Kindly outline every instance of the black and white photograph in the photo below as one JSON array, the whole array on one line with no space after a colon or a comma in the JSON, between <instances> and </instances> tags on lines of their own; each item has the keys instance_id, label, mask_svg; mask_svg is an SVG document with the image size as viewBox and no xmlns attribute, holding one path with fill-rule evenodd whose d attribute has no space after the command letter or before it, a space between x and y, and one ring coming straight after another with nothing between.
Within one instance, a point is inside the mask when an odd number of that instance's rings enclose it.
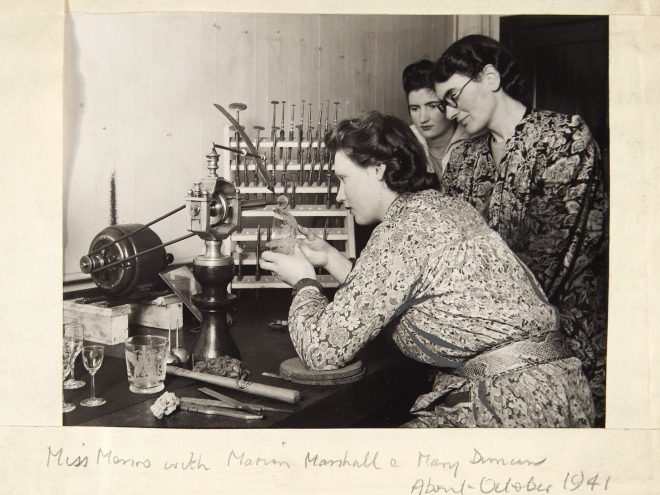
<instances>
[{"instance_id":1,"label":"black and white photograph","mask_svg":"<svg viewBox=\"0 0 660 495\"><path fill-rule=\"evenodd\" d=\"M426 16L241 14L88 14L71 14L67 23L64 194L64 351L66 355L63 425L194 428L443 427L604 427L605 421L608 243L608 16Z\"/></svg>"},{"instance_id":2,"label":"black and white photograph","mask_svg":"<svg viewBox=\"0 0 660 495\"><path fill-rule=\"evenodd\" d=\"M13 41L1 77L17 97L3 96L0 107L22 137L1 137L8 165L7 227L6 268L5 343L23 342L0 379L12 405L3 413L0 446L11 453L1 474L14 493L43 489L51 478L56 493L146 492L174 488L211 493L653 493L658 424L658 375L654 355L656 249L660 244L651 202L657 177L650 147L658 128L654 115L660 72L649 63L660 48L653 8L635 3L590 8L567 4L485 8L477 1L458 6L379 2L379 6L283 5L152 1L106 4L94 0L44 1L42 7L12 5L0 20L4 39ZM28 63L29 44L48 54Z\"/></svg>"}]
</instances>

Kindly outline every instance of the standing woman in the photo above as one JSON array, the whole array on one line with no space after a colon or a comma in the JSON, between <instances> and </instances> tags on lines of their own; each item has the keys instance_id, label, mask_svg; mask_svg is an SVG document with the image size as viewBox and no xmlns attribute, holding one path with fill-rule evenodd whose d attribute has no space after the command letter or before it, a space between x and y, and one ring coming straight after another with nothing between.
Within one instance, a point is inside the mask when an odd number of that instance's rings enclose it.
<instances>
[{"instance_id":1,"label":"standing woman","mask_svg":"<svg viewBox=\"0 0 660 495\"><path fill-rule=\"evenodd\" d=\"M409 114L413 123L410 127L413 132L424 148L428 161L428 171L437 175L440 180L444 173L451 149L460 141L469 137L465 130L452 119L448 119L440 108L440 100L435 91L433 80L431 76L434 65L430 60L424 59L407 66L404 70L402 76L403 87L406 94Z\"/></svg>"},{"instance_id":2,"label":"standing woman","mask_svg":"<svg viewBox=\"0 0 660 495\"><path fill-rule=\"evenodd\" d=\"M470 35L452 44L437 62L433 71L436 91L448 118L455 119L470 135L485 131L485 135L461 143L452 151L441 187L448 195L460 197L471 203L536 276L550 300L560 311L563 329L576 356L581 359L594 396L598 425L604 422L605 365L606 352L607 222L606 217L608 204L598 146L582 118L527 107L521 100L524 89L519 68L511 53L497 41L481 35Z\"/></svg>"}]
</instances>

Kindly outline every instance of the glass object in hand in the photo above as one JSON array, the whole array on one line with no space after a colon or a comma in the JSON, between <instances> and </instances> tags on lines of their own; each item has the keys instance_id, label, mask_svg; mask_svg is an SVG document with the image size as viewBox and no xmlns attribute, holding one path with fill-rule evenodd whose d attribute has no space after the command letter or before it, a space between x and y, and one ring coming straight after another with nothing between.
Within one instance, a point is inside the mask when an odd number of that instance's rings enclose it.
<instances>
[{"instance_id":1,"label":"glass object in hand","mask_svg":"<svg viewBox=\"0 0 660 495\"><path fill-rule=\"evenodd\" d=\"M104 347L101 345L90 345L83 347L82 352L83 364L90 374L91 378L91 397L81 401L81 405L87 407L94 407L102 405L106 403L106 400L95 396L95 374L102 365L104 357Z\"/></svg>"},{"instance_id":2,"label":"glass object in hand","mask_svg":"<svg viewBox=\"0 0 660 495\"><path fill-rule=\"evenodd\" d=\"M125 343L125 354L130 392L142 394L151 394L163 390L166 371L166 357L168 353L168 339L159 336L144 335L129 337Z\"/></svg>"},{"instance_id":3,"label":"glass object in hand","mask_svg":"<svg viewBox=\"0 0 660 495\"><path fill-rule=\"evenodd\" d=\"M298 226L297 221L288 208L288 200L286 196L280 196L277 201L278 205L274 210L274 214L271 235L271 240L269 246L275 252L289 255L293 254L297 240Z\"/></svg>"},{"instance_id":4,"label":"glass object in hand","mask_svg":"<svg viewBox=\"0 0 660 495\"><path fill-rule=\"evenodd\" d=\"M71 377L64 382L64 388L68 390L81 388L85 385L85 381L81 380L75 379L74 374L75 362L82 349L84 334L84 326L71 318L65 318L64 325L64 335L73 339L74 343L70 376Z\"/></svg>"}]
</instances>

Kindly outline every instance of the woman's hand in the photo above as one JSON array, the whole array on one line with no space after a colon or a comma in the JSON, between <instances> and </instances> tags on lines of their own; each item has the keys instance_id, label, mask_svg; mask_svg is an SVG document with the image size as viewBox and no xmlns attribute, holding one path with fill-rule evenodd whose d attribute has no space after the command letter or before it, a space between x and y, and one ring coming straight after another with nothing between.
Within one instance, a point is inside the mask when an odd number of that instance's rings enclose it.
<instances>
[{"instance_id":1,"label":"woman's hand","mask_svg":"<svg viewBox=\"0 0 660 495\"><path fill-rule=\"evenodd\" d=\"M299 281L304 278L316 279L316 274L312 265L302 251L300 247L296 244L293 255L280 254L273 251L266 251L262 253L260 263L261 268L272 271L277 277L292 287Z\"/></svg>"},{"instance_id":2,"label":"woman's hand","mask_svg":"<svg viewBox=\"0 0 660 495\"><path fill-rule=\"evenodd\" d=\"M303 239L299 239L298 244L302 252L313 266L318 267L325 267L328 263L328 256L331 248L330 244L318 236L310 229L299 225L298 230L306 237Z\"/></svg>"}]
</instances>

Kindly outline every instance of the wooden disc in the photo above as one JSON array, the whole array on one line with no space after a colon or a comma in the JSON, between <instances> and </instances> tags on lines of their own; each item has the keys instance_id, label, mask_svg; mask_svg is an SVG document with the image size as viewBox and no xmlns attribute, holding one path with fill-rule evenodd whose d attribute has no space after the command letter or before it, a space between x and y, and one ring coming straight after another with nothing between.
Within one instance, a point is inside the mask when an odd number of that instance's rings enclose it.
<instances>
[{"instance_id":1,"label":"wooden disc","mask_svg":"<svg viewBox=\"0 0 660 495\"><path fill-rule=\"evenodd\" d=\"M343 368L326 371L315 371L306 369L299 358L295 357L282 362L280 366L280 375L285 378L295 383L313 385L334 385L352 383L361 379L364 375L366 370L361 360L359 360Z\"/></svg>"}]
</instances>

